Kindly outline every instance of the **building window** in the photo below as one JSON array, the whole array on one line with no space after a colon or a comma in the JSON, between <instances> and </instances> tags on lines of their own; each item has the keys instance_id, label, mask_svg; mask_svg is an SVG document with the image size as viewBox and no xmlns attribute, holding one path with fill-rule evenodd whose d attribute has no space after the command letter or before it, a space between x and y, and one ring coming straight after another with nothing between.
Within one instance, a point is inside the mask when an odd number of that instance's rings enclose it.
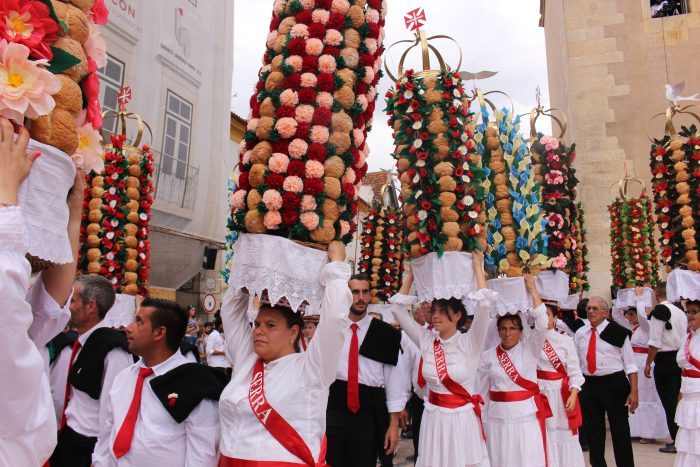
<instances>
[{"instance_id":1,"label":"building window","mask_svg":"<svg viewBox=\"0 0 700 467\"><path fill-rule=\"evenodd\" d=\"M103 111L118 111L119 106L118 101L119 90L123 87L125 64L111 55L107 54L107 62L105 66L97 70L100 81L100 96L99 96ZM116 131L118 122L116 118L110 118L104 120L103 129L107 132L113 135Z\"/></svg>"},{"instance_id":2,"label":"building window","mask_svg":"<svg viewBox=\"0 0 700 467\"><path fill-rule=\"evenodd\" d=\"M650 3L652 18L658 18L679 15L689 13L689 9L688 0L650 0Z\"/></svg>"},{"instance_id":3,"label":"building window","mask_svg":"<svg viewBox=\"0 0 700 467\"><path fill-rule=\"evenodd\" d=\"M186 176L190 142L192 111L192 105L168 89L164 125L164 136L162 148L163 154L162 171L174 175L180 179L185 179Z\"/></svg>"}]
</instances>

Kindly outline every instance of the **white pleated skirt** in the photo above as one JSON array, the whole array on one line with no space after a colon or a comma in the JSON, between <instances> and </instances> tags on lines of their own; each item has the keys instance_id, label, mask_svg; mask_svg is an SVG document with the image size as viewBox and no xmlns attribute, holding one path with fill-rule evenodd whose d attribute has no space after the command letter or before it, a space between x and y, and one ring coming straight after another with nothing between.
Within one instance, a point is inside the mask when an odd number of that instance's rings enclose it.
<instances>
[{"instance_id":1,"label":"white pleated skirt","mask_svg":"<svg viewBox=\"0 0 700 467\"><path fill-rule=\"evenodd\" d=\"M533 414L507 420L488 419L485 425L489 456L492 467L545 467L546 463L540 426L536 414ZM547 440L549 467L559 467L556 450L552 449L552 443Z\"/></svg>"},{"instance_id":2,"label":"white pleated skirt","mask_svg":"<svg viewBox=\"0 0 700 467\"><path fill-rule=\"evenodd\" d=\"M490 467L488 452L482 434L479 422L471 404L455 409L451 409L435 406L426 400L422 417L418 450L419 455L415 462L416 467Z\"/></svg>"},{"instance_id":3,"label":"white pleated skirt","mask_svg":"<svg viewBox=\"0 0 700 467\"><path fill-rule=\"evenodd\" d=\"M679 427L675 442L676 448L678 452L674 466L677 467L700 467L700 393L683 393L676 410L675 421Z\"/></svg>"},{"instance_id":4,"label":"white pleated skirt","mask_svg":"<svg viewBox=\"0 0 700 467\"><path fill-rule=\"evenodd\" d=\"M642 371L645 366L647 355L645 354L635 353L635 362L640 371L638 374L638 384L639 404L635 413L629 415L630 432L632 437L663 440L670 439L670 436L666 422L665 413L657 392L652 371L651 378L646 378Z\"/></svg>"},{"instance_id":5,"label":"white pleated skirt","mask_svg":"<svg viewBox=\"0 0 700 467\"><path fill-rule=\"evenodd\" d=\"M540 391L547 396L553 416L546 420L548 436L548 443L551 444L550 452L554 451L554 455L557 459L550 459L549 466L559 465L561 467L584 467L585 463L578 436L573 434L569 428L568 423L568 419L560 391L561 385L561 380L551 381L539 380Z\"/></svg>"}]
</instances>

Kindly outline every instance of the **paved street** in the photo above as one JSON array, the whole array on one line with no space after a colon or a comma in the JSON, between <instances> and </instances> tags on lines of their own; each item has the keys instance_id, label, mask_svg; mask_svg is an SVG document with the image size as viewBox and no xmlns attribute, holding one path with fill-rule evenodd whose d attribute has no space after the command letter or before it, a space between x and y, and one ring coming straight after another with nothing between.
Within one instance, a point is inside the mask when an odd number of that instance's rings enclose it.
<instances>
[{"instance_id":1,"label":"paved street","mask_svg":"<svg viewBox=\"0 0 700 467\"><path fill-rule=\"evenodd\" d=\"M660 442L656 444L641 444L636 440L633 445L635 458L635 467L672 467L676 455L658 453L658 448L664 446ZM409 467L414 465L412 461L407 460L413 455L413 448L412 441L402 439L399 444L398 453L394 462L395 466ZM609 466L615 466L609 433L608 431L606 454L606 459ZM438 466L441 467L452 467L450 466ZM587 454L584 454L588 460Z\"/></svg>"}]
</instances>

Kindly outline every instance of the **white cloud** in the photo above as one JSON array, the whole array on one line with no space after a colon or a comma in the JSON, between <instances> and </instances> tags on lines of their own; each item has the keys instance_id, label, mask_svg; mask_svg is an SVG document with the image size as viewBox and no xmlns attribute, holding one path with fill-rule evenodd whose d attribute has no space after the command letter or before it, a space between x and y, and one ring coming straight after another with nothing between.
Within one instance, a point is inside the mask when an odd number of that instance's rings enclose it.
<instances>
[{"instance_id":1,"label":"white cloud","mask_svg":"<svg viewBox=\"0 0 700 467\"><path fill-rule=\"evenodd\" d=\"M399 40L411 39L412 35L405 27L403 17L405 13L420 6L425 8L427 19L425 29L428 35L449 35L459 43L463 54L462 69L471 71L488 70L499 71L497 76L476 84L485 91L498 90L508 93L514 103L516 113L528 113L535 103L535 87L541 86L543 105L549 102L544 31L539 26L539 0L432 0L428 1L408 0L388 0L388 8L385 47ZM265 48L273 2L254 0L235 0L233 92L238 94L232 101L232 110L245 118L249 109L249 100L257 79L257 74ZM393 149L393 140L383 112L385 92L393 85L386 75L380 83L373 127L368 139L371 151L368 161L371 170L393 168L394 162L390 155ZM440 41L435 43L447 62L456 66L458 55L454 46L447 41ZM401 53L401 45L392 50L387 62L396 68ZM550 122L538 122L538 130L549 130ZM526 117L520 129L527 135L530 129ZM495 98L497 106L508 105L508 100ZM418 56L409 66L420 67ZM472 83L464 83L470 89Z\"/></svg>"}]
</instances>

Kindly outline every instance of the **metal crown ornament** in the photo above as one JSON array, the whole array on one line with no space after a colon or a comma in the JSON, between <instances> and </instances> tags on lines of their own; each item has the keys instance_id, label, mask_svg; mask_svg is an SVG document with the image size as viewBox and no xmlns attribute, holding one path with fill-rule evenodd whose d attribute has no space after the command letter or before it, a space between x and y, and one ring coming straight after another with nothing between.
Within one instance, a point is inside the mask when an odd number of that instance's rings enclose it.
<instances>
[{"instance_id":1,"label":"metal crown ornament","mask_svg":"<svg viewBox=\"0 0 700 467\"><path fill-rule=\"evenodd\" d=\"M393 43L387 50L384 61L384 67L387 74L394 82L399 81L404 78L404 66L406 59L411 51L420 46L422 61L422 71L416 71L415 75L419 77L434 76L454 70L459 70L462 63L462 52L460 46L452 37L445 35L438 35L427 37L424 29L417 29L413 40L403 40ZM459 52L459 61L456 67L452 68L445 61L442 55L438 49L428 42L439 39L445 39L451 41L456 45ZM397 77L387 64L387 58L391 49L400 44L411 44L402 54L399 61ZM435 69L431 68L430 52L432 52L439 64L439 69Z\"/></svg>"}]
</instances>

